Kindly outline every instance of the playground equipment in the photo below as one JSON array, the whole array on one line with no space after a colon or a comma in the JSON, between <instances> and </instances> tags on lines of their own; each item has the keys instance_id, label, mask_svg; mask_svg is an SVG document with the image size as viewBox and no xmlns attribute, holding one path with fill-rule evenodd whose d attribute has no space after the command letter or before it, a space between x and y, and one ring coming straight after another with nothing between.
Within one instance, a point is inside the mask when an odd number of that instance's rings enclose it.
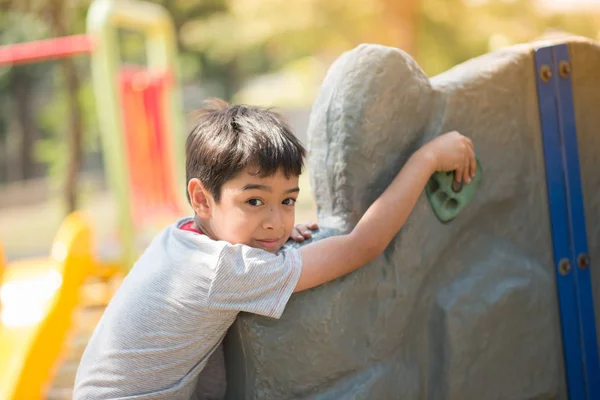
<instances>
[{"instance_id":1,"label":"playground equipment","mask_svg":"<svg viewBox=\"0 0 600 400\"><path fill-rule=\"evenodd\" d=\"M430 80L411 57L398 49L375 45L362 45L344 54L330 67L312 110L309 126L310 155L308 160L321 230L312 241L351 230L362 214L390 182L417 146L445 131L457 130L472 138L486 173L475 196L450 223L432 212L427 196L422 196L403 228L381 258L345 277L292 297L280 322L242 312L225 340L229 399L287 398L350 399L600 399L600 377L595 310L600 310L600 276L589 261L600 258L600 176L597 172L600 115L595 110L600 101L597 76L600 69L600 44L578 37L552 42L540 42L508 48L470 60ZM428 189L434 197L441 190L452 196L450 179Z\"/></svg>"},{"instance_id":2,"label":"playground equipment","mask_svg":"<svg viewBox=\"0 0 600 400\"><path fill-rule=\"evenodd\" d=\"M600 67L600 48L596 43L581 39L519 46L474 59L430 80L409 56L397 49L365 44L343 55L330 69L314 108L309 129L312 152L309 161L322 229L313 240L349 230L391 179L416 145L446 130L457 129L473 138L485 170L485 179L458 189L441 174L420 201L402 231L381 258L349 276L294 296L280 322L242 313L226 340L230 398L356 398L539 399L544 398L597 399L599 378L594 310L600 308L590 289L600 287L598 275L592 275L590 260L600 255L600 218L597 195L600 179L594 164L600 141L594 133L599 121L593 108L600 100L594 77ZM161 8L141 3L96 1L89 10L89 35L0 49L0 60L19 62L90 53L101 119L109 183L118 195L124 249L112 264L91 248L93 229L80 212L67 217L59 231L49 259L27 260L6 266L1 290L0 361L0 398L39 398L62 357L60 346L67 334L71 312L82 302L75 296L87 278L125 272L135 254L139 230L157 215L156 226L178 208L177 179L182 179L178 140L178 106L170 23ZM132 27L147 34L150 69L118 69L115 26ZM460 205L451 213L444 213L443 191ZM157 179L143 180L146 169Z\"/></svg>"},{"instance_id":3,"label":"playground equipment","mask_svg":"<svg viewBox=\"0 0 600 400\"><path fill-rule=\"evenodd\" d=\"M167 221L172 222L173 213L180 215L185 206L184 194L185 182L182 109L175 65L176 51L174 30L169 15L162 7L150 3L97 0L90 6L87 22L89 35L97 40L95 51L91 53L94 84L103 136L103 147L110 186L118 198L119 218L121 225L123 258L128 269L137 257L137 251L142 248L147 236L136 242L139 234L149 228L150 236ZM147 68L119 68L117 28L125 28L143 33L146 39Z\"/></svg>"},{"instance_id":4,"label":"playground equipment","mask_svg":"<svg viewBox=\"0 0 600 400\"><path fill-rule=\"evenodd\" d=\"M117 199L119 223L119 248L105 253L94 248L93 228L80 211L66 217L57 234L49 258L22 260L4 265L0 261L0 272L5 269L0 288L0 399L29 399L42 398L65 355L64 343L68 336L74 311L82 305L80 289L89 278L104 279L126 273L149 237L166 223L183 214L183 170L182 119L176 71L174 65L176 54L172 24L164 9L154 4L135 1L95 0L88 10L88 34L0 47L0 65L10 65L86 54L90 54L94 86L102 135L103 152L109 185ZM119 28L141 32L145 36L148 63L146 67L120 67L117 32Z\"/></svg>"},{"instance_id":5,"label":"playground equipment","mask_svg":"<svg viewBox=\"0 0 600 400\"><path fill-rule=\"evenodd\" d=\"M40 398L44 386L48 379L48 373L54 366L55 359L59 356L63 342L71 322L71 311L77 305L79 297L79 288L96 264L92 258L91 227L81 214L75 213L68 216L60 227L52 247L51 257L45 259L29 260L11 263L6 270L2 287L2 330L0 334L0 352L2 359L0 366L0 398L29 399Z\"/></svg>"},{"instance_id":6,"label":"playground equipment","mask_svg":"<svg viewBox=\"0 0 600 400\"><path fill-rule=\"evenodd\" d=\"M482 169L480 161L478 159L476 173L471 183L467 184L457 182L454 178L454 173L438 172L433 175L428 182L425 191L433 211L442 222L449 222L458 216L468 205L473 200L477 190L481 184L482 178Z\"/></svg>"}]
</instances>

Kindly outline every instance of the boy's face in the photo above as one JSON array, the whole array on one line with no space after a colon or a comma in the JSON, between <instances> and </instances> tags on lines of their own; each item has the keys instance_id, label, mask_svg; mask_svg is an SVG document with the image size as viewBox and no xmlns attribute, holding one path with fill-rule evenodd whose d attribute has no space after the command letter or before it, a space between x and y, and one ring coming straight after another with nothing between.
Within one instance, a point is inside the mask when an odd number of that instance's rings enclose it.
<instances>
[{"instance_id":1,"label":"boy's face","mask_svg":"<svg viewBox=\"0 0 600 400\"><path fill-rule=\"evenodd\" d=\"M294 225L295 217L295 203L299 193L297 176L286 177L280 169L276 174L263 178L256 176L257 168L248 167L222 186L220 200L217 204L211 196L208 197L210 208L210 218L204 220L215 239L228 241L233 244L244 244L271 252L276 253L288 239Z\"/></svg>"}]
</instances>

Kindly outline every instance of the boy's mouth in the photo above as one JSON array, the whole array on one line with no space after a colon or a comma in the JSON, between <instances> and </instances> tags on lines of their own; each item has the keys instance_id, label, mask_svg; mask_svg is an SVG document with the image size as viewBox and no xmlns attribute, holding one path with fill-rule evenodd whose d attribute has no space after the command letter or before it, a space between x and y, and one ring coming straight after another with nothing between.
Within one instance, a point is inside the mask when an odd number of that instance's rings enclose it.
<instances>
[{"instance_id":1,"label":"boy's mouth","mask_svg":"<svg viewBox=\"0 0 600 400\"><path fill-rule=\"evenodd\" d=\"M272 249L276 248L280 241L279 239L264 239L262 240L256 240L257 243L261 245L261 247L265 248L266 249Z\"/></svg>"}]
</instances>

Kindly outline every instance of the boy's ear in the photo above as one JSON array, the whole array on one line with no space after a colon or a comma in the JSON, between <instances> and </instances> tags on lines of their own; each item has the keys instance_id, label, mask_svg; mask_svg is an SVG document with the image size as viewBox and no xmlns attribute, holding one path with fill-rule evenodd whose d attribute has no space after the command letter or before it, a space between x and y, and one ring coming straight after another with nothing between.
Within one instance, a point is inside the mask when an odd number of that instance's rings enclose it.
<instances>
[{"instance_id":1,"label":"boy's ear","mask_svg":"<svg viewBox=\"0 0 600 400\"><path fill-rule=\"evenodd\" d=\"M196 214L201 218L209 218L211 213L210 200L209 198L211 195L205 188L201 182L198 178L192 178L188 183L188 192L190 199L191 205Z\"/></svg>"}]
</instances>

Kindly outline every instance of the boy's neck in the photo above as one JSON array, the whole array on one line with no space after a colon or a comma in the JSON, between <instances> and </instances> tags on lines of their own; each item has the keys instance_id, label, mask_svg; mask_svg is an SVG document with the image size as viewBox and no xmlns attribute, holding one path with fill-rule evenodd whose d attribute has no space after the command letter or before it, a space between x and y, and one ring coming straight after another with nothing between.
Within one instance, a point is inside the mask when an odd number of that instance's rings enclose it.
<instances>
[{"instance_id":1,"label":"boy's neck","mask_svg":"<svg viewBox=\"0 0 600 400\"><path fill-rule=\"evenodd\" d=\"M209 224L205 223L202 219L197 216L199 215L195 215L194 218L193 228L197 230L203 234L214 240L218 240L215 236L212 231L209 227Z\"/></svg>"}]
</instances>

